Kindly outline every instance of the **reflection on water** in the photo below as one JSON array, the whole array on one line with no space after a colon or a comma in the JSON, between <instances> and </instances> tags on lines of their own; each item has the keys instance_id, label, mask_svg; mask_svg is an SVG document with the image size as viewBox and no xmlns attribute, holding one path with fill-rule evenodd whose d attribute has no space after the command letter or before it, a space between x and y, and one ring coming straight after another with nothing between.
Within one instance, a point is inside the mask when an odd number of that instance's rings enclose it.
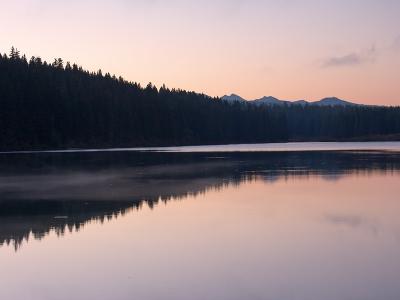
<instances>
[{"instance_id":1,"label":"reflection on water","mask_svg":"<svg viewBox=\"0 0 400 300\"><path fill-rule=\"evenodd\" d=\"M0 225L0 246L4 244L8 245L12 244L16 251L17 251L24 241L28 242L30 238L41 240L53 230L59 238L67 232L79 231L88 222L96 221L102 224L107 220L124 215L134 208L139 208L141 203L117 202L85 202L83 203L71 201L47 201L43 202L39 201L30 202L26 201L20 201L17 203L6 202L1 204Z\"/></svg>"},{"instance_id":2,"label":"reflection on water","mask_svg":"<svg viewBox=\"0 0 400 300\"><path fill-rule=\"evenodd\" d=\"M368 151L356 152L230 153L157 153L131 152L20 154L0 156L0 284L1 298L15 300L124 299L223 300L262 299L307 300L398 300L400 296L398 281L400 274L400 204L398 197L400 190L400 153Z\"/></svg>"},{"instance_id":3,"label":"reflection on water","mask_svg":"<svg viewBox=\"0 0 400 300\"><path fill-rule=\"evenodd\" d=\"M243 153L227 153L223 156L210 154L193 154L143 153L56 154L21 155L1 157L0 190L0 246L4 244L11 245L17 250L24 241L29 241L29 238L42 239L52 230L60 237L66 232L79 231L86 222L96 221L103 222L133 209L140 210L144 203L151 208L161 202L165 203L173 199L182 199L190 195L202 194L210 190L217 190L229 185L238 185L243 182L258 181L272 182L319 176L325 180L339 180L345 176L367 176L375 174L392 174L400 171L400 155L396 153L364 152L264 153L255 154ZM357 217L326 215L328 222L358 226L365 222Z\"/></svg>"}]
</instances>

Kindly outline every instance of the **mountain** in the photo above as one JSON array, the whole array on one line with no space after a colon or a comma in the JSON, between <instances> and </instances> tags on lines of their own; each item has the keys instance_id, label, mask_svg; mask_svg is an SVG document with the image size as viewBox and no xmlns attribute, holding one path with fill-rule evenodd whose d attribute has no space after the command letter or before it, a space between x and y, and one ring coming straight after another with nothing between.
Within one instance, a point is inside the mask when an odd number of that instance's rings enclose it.
<instances>
[{"instance_id":1,"label":"mountain","mask_svg":"<svg viewBox=\"0 0 400 300\"><path fill-rule=\"evenodd\" d=\"M357 104L334 97L328 97L330 98L325 98L315 102L310 103L313 105L322 106L357 106L360 104Z\"/></svg>"},{"instance_id":2,"label":"mountain","mask_svg":"<svg viewBox=\"0 0 400 300\"><path fill-rule=\"evenodd\" d=\"M285 103L287 104L291 103L288 101L280 100L274 97L270 96L266 96L252 101L250 102L252 103L259 106L262 105L284 105Z\"/></svg>"},{"instance_id":3,"label":"mountain","mask_svg":"<svg viewBox=\"0 0 400 300\"><path fill-rule=\"evenodd\" d=\"M293 101L283 100L270 96L265 96L261 98L253 100L247 100L235 94L231 94L230 96L223 96L221 99L225 101L232 102L250 103L259 106L267 105L272 106L281 106L285 105L289 106L294 105L299 105L306 106L304 105L317 106L358 106L361 104L357 104L334 97L324 98L318 101L311 102L304 100L297 100Z\"/></svg>"},{"instance_id":4,"label":"mountain","mask_svg":"<svg viewBox=\"0 0 400 300\"><path fill-rule=\"evenodd\" d=\"M225 95L222 97L221 98L222 100L230 102L246 102L246 100L239 96L235 94L230 94L232 95Z\"/></svg>"}]
</instances>

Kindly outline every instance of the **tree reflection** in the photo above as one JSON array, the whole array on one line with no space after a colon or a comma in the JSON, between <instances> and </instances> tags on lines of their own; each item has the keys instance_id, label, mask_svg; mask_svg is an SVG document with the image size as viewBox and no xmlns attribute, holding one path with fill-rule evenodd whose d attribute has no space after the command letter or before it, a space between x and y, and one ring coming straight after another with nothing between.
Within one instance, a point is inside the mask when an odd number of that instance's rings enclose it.
<instances>
[{"instance_id":1,"label":"tree reflection","mask_svg":"<svg viewBox=\"0 0 400 300\"><path fill-rule=\"evenodd\" d=\"M144 204L152 208L160 202L167 202L205 193L210 190L218 190L230 185L238 185L246 181L262 180L266 182L274 182L278 180L295 180L299 178L305 179L320 175L327 180L338 180L347 175L362 176L374 173L389 174L400 171L400 155L396 153L357 152L251 153L231 153L215 158L211 154L165 153L118 152L114 153L20 155L0 156L0 245L13 245L17 251L23 242L33 238L40 240L52 232L62 237L66 232L78 231L86 224L92 222L103 222L123 215L133 210L140 210Z\"/></svg>"}]
</instances>

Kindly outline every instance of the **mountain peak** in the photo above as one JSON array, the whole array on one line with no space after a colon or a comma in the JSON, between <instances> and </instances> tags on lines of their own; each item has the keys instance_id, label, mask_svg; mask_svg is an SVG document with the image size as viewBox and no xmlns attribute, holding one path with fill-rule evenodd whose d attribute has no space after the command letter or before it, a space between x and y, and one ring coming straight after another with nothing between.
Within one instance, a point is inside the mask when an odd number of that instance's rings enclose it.
<instances>
[{"instance_id":1,"label":"mountain peak","mask_svg":"<svg viewBox=\"0 0 400 300\"><path fill-rule=\"evenodd\" d=\"M245 99L236 94L232 93L231 95L225 95L222 97L221 98L222 100L230 102L242 102L246 101Z\"/></svg>"},{"instance_id":2,"label":"mountain peak","mask_svg":"<svg viewBox=\"0 0 400 300\"><path fill-rule=\"evenodd\" d=\"M291 101L285 100L281 100L272 96L265 96L261 98L253 100L247 100L236 94L232 94L230 95L226 95L221 98L222 100L227 101L232 103L235 102L245 102L259 106L268 105L281 105L279 106L288 105L299 105L306 106L304 105L321 106L356 106L360 104L358 104L343 100L333 96L324 98L318 101L311 102L304 100L297 100Z\"/></svg>"},{"instance_id":3,"label":"mountain peak","mask_svg":"<svg viewBox=\"0 0 400 300\"><path fill-rule=\"evenodd\" d=\"M322 106L352 106L359 105L354 103L340 99L336 97L327 97L315 102L310 103L313 105Z\"/></svg>"},{"instance_id":4,"label":"mountain peak","mask_svg":"<svg viewBox=\"0 0 400 300\"><path fill-rule=\"evenodd\" d=\"M251 101L252 103L260 106L261 105L284 105L287 101L280 100L272 96L265 96L261 98Z\"/></svg>"}]
</instances>

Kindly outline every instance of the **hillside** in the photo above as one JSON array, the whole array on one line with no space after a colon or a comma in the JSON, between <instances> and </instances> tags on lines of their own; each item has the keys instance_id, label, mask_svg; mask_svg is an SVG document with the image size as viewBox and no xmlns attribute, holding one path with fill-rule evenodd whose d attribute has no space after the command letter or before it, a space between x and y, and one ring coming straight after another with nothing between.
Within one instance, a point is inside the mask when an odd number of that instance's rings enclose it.
<instances>
[{"instance_id":1,"label":"hillside","mask_svg":"<svg viewBox=\"0 0 400 300\"><path fill-rule=\"evenodd\" d=\"M151 84L144 87L100 71L94 73L86 71L74 64L65 63L59 58L50 64L35 56L28 60L14 51L9 55L0 55L0 150L57 149L70 148L154 146L193 144L249 143L303 140L311 141L324 140L373 139L388 135L395 136L400 133L400 109L388 107L295 105L291 106L266 106L244 105L237 102L229 103L220 99L182 90L169 89L165 86L158 88Z\"/></svg>"}]
</instances>

